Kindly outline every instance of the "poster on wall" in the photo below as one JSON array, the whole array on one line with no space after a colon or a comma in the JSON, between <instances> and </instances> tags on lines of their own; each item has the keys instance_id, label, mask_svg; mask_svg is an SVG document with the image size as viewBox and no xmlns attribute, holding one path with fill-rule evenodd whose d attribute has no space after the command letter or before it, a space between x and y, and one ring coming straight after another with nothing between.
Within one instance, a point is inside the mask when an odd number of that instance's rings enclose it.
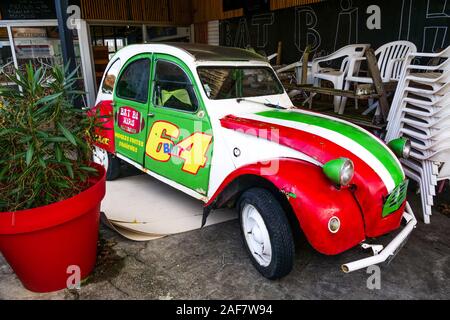
<instances>
[{"instance_id":1,"label":"poster on wall","mask_svg":"<svg viewBox=\"0 0 450 320\"><path fill-rule=\"evenodd\" d=\"M400 0L394 1L372 0L329 0L313 4L289 8L265 13L248 15L220 21L220 44L225 46L246 47L250 45L258 51L263 51L268 55L277 52L278 41L282 41L282 63L290 63L299 60L307 46L311 47L314 55L325 55L331 53L344 46L357 43L367 43L376 48L390 41L407 40L415 43L419 51L428 52L435 52L449 45L450 7L450 1L434 0Z\"/></svg>"}]
</instances>

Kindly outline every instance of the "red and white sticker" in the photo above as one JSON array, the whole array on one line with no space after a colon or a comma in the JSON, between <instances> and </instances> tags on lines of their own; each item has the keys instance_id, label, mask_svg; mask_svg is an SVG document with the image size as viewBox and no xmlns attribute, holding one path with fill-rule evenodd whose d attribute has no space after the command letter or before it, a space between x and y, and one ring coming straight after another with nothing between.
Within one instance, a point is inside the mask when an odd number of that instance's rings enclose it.
<instances>
[{"instance_id":1,"label":"red and white sticker","mask_svg":"<svg viewBox=\"0 0 450 320\"><path fill-rule=\"evenodd\" d=\"M141 116L140 112L130 107L124 106L126 107L120 107L118 111L118 126L127 133L134 134L140 133L143 127L141 123Z\"/></svg>"}]
</instances>

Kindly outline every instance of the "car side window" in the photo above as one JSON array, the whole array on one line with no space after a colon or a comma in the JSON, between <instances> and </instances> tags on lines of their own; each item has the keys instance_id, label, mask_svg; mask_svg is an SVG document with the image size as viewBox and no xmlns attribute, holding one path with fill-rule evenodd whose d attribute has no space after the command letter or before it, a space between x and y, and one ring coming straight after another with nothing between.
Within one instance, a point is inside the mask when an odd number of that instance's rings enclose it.
<instances>
[{"instance_id":1,"label":"car side window","mask_svg":"<svg viewBox=\"0 0 450 320\"><path fill-rule=\"evenodd\" d=\"M134 61L127 65L125 70L122 73L118 81L116 91L116 95L120 98L136 101L142 103L146 103L148 99L149 88L150 68L150 60L147 58L143 58Z\"/></svg>"},{"instance_id":2,"label":"car side window","mask_svg":"<svg viewBox=\"0 0 450 320\"><path fill-rule=\"evenodd\" d=\"M105 77L103 81L101 91L102 89L102 93L107 94L112 94L113 92L114 86L116 82L118 75L120 71L121 65L120 59L117 59L110 67L106 73Z\"/></svg>"},{"instance_id":3,"label":"car side window","mask_svg":"<svg viewBox=\"0 0 450 320\"><path fill-rule=\"evenodd\" d=\"M198 101L195 95L192 83L186 73L177 65L171 62L163 60L158 60L156 66L155 73L154 98L154 105L189 112L195 112L198 108Z\"/></svg>"}]
</instances>

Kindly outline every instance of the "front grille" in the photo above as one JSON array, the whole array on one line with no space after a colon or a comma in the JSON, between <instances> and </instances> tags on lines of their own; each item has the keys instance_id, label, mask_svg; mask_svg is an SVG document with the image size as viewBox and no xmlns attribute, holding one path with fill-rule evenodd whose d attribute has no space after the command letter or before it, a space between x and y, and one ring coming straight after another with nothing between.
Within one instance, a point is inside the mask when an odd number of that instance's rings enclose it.
<instances>
[{"instance_id":1,"label":"front grille","mask_svg":"<svg viewBox=\"0 0 450 320\"><path fill-rule=\"evenodd\" d=\"M407 195L407 189L409 181L405 180L400 184L386 197L383 208L382 215L384 217L385 217L392 213L396 211L401 207L405 200Z\"/></svg>"}]
</instances>

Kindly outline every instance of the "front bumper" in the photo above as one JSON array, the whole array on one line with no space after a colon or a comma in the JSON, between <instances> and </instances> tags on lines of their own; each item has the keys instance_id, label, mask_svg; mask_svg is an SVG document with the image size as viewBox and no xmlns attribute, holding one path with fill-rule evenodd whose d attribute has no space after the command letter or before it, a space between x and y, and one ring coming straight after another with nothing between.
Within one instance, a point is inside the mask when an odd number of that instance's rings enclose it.
<instances>
[{"instance_id":1,"label":"front bumper","mask_svg":"<svg viewBox=\"0 0 450 320\"><path fill-rule=\"evenodd\" d=\"M366 258L352 262L347 263L341 266L342 271L346 273L361 269L384 262L393 257L403 245L409 235L417 225L417 221L411 208L409 204L410 203L406 203L405 211L403 217L406 221L406 225L403 229L384 249L380 249L380 246L372 246L374 249L374 256Z\"/></svg>"}]
</instances>

